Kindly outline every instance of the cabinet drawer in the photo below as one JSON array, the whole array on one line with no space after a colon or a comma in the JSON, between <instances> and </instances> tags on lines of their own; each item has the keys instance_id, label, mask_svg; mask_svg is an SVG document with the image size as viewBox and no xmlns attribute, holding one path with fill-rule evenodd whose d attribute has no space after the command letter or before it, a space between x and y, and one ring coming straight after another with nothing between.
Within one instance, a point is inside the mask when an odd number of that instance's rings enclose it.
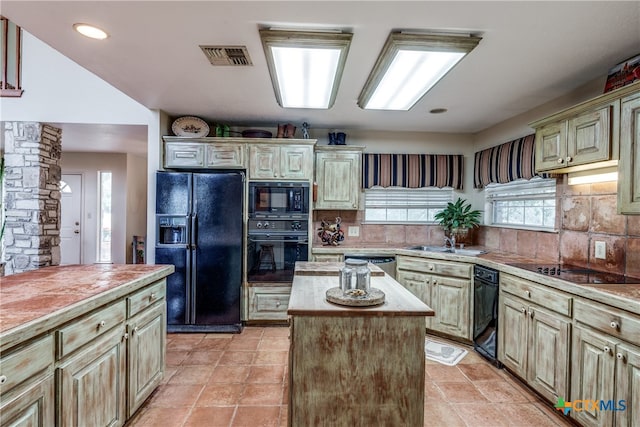
<instances>
[{"instance_id":1,"label":"cabinet drawer","mask_svg":"<svg viewBox=\"0 0 640 427\"><path fill-rule=\"evenodd\" d=\"M238 168L244 168L245 160L245 147L241 145L213 144L207 144L206 149L206 166L211 167Z\"/></svg>"},{"instance_id":2,"label":"cabinet drawer","mask_svg":"<svg viewBox=\"0 0 640 427\"><path fill-rule=\"evenodd\" d=\"M0 359L0 394L4 394L15 386L53 365L54 358L53 349L54 349L53 338L50 334L19 349L2 356Z\"/></svg>"},{"instance_id":3,"label":"cabinet drawer","mask_svg":"<svg viewBox=\"0 0 640 427\"><path fill-rule=\"evenodd\" d=\"M126 304L123 299L122 301L99 310L82 317L68 325L56 331L56 355L58 359L64 357L80 347L103 334L124 321L126 317Z\"/></svg>"},{"instance_id":4,"label":"cabinet drawer","mask_svg":"<svg viewBox=\"0 0 640 427\"><path fill-rule=\"evenodd\" d=\"M165 143L165 167L171 168L174 167L204 167L205 144Z\"/></svg>"},{"instance_id":5,"label":"cabinet drawer","mask_svg":"<svg viewBox=\"0 0 640 427\"><path fill-rule=\"evenodd\" d=\"M278 320L287 319L287 312L290 295L290 287L265 287L263 288L250 288L250 294L251 298L249 319Z\"/></svg>"},{"instance_id":6,"label":"cabinet drawer","mask_svg":"<svg viewBox=\"0 0 640 427\"><path fill-rule=\"evenodd\" d=\"M505 292L521 298L526 301L532 302L566 316L571 317L572 311L572 298L567 295L547 289L543 285L538 285L523 279L503 273L500 277L500 292Z\"/></svg>"},{"instance_id":7,"label":"cabinet drawer","mask_svg":"<svg viewBox=\"0 0 640 427\"><path fill-rule=\"evenodd\" d=\"M422 272L432 274L438 274L452 277L471 278L472 272L472 265L463 263L428 259L411 257L397 257L397 265L398 269Z\"/></svg>"},{"instance_id":8,"label":"cabinet drawer","mask_svg":"<svg viewBox=\"0 0 640 427\"><path fill-rule=\"evenodd\" d=\"M635 345L640 345L640 316L617 309L577 299L576 298L574 313L576 321L595 329L599 330L611 336L617 337Z\"/></svg>"},{"instance_id":9,"label":"cabinet drawer","mask_svg":"<svg viewBox=\"0 0 640 427\"><path fill-rule=\"evenodd\" d=\"M127 298L127 317L129 318L142 311L148 307L165 298L166 294L166 281L162 279L162 281L141 290L133 294Z\"/></svg>"}]
</instances>

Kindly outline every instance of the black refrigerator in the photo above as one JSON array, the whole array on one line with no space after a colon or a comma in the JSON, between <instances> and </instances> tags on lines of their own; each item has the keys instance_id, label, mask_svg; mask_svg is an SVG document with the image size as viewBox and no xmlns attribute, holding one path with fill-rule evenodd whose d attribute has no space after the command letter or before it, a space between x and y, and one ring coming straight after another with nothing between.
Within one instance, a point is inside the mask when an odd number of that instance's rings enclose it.
<instances>
[{"instance_id":1,"label":"black refrigerator","mask_svg":"<svg viewBox=\"0 0 640 427\"><path fill-rule=\"evenodd\" d=\"M240 308L242 277L242 265L244 172L224 171L207 173L175 172L158 172L156 176L156 231L155 264L174 264L175 272L167 278L167 332L241 332Z\"/></svg>"}]
</instances>

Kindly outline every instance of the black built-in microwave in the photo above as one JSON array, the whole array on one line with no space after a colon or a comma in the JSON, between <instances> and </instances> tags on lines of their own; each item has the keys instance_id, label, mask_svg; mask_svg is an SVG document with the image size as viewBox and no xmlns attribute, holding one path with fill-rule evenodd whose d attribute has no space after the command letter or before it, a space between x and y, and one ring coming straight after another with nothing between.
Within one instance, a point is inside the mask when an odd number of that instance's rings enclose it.
<instances>
[{"instance_id":1,"label":"black built-in microwave","mask_svg":"<svg viewBox=\"0 0 640 427\"><path fill-rule=\"evenodd\" d=\"M309 214L309 191L310 187L308 182L295 182L274 181L270 182L249 182L249 217L255 218L264 217L285 217Z\"/></svg>"}]
</instances>

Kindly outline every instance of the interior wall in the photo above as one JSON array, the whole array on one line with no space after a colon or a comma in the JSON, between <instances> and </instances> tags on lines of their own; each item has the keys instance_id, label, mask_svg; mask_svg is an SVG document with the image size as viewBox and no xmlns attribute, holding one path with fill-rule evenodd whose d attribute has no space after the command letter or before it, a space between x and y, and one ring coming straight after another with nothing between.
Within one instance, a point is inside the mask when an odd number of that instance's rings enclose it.
<instances>
[{"instance_id":1,"label":"interior wall","mask_svg":"<svg viewBox=\"0 0 640 427\"><path fill-rule=\"evenodd\" d=\"M129 154L126 157L127 180L126 191L126 231L125 233L127 241L126 248L126 263L133 263L133 253L132 242L133 236L146 236L147 186L147 161L146 157Z\"/></svg>"},{"instance_id":2,"label":"interior wall","mask_svg":"<svg viewBox=\"0 0 640 427\"><path fill-rule=\"evenodd\" d=\"M95 264L97 257L97 237L99 206L97 197L98 191L98 171L112 171L112 177L112 263L125 263L127 241L126 237L128 220L127 211L127 154L113 154L103 153L99 155L92 153L62 152L61 161L62 174L68 174L75 173L83 175L83 212L84 218L82 226L82 264Z\"/></svg>"}]
</instances>

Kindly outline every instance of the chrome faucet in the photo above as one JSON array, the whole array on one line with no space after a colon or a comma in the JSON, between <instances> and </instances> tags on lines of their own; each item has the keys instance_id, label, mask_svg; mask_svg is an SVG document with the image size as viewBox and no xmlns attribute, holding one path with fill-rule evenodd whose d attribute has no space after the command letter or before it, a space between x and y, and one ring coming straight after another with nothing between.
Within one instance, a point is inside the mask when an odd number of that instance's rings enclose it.
<instances>
[{"instance_id":1,"label":"chrome faucet","mask_svg":"<svg viewBox=\"0 0 640 427\"><path fill-rule=\"evenodd\" d=\"M455 240L455 236L452 235L451 237L444 237L445 241L444 245L446 248L448 243L449 244L451 249L454 250L455 250L456 241Z\"/></svg>"}]
</instances>

